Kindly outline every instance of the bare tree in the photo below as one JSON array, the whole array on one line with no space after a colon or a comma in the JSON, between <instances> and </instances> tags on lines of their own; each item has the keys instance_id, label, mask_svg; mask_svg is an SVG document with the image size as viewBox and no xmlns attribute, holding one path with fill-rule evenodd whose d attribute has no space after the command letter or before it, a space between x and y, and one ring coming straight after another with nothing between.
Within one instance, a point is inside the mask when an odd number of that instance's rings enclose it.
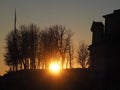
<instances>
[{"instance_id":1,"label":"bare tree","mask_svg":"<svg viewBox=\"0 0 120 90\"><path fill-rule=\"evenodd\" d=\"M53 30L53 33L54 37L53 35L54 39L54 44L55 46L53 47L56 47L58 52L59 52L62 58L62 62L61 60L62 64L62 69L64 64L65 58L67 58L67 56L66 56L69 51L69 46L71 42L72 33L63 26L59 25L55 25L51 27L48 29Z\"/></svg>"},{"instance_id":2,"label":"bare tree","mask_svg":"<svg viewBox=\"0 0 120 90\"><path fill-rule=\"evenodd\" d=\"M24 69L31 69L29 68L34 69L36 68L36 63L35 65L37 56L38 44L38 31L39 29L36 25L32 24L28 26L26 25L21 25L20 29L21 31L20 30L21 34L21 38L20 42L22 43L20 43L21 49L21 57L22 63L24 67Z\"/></svg>"},{"instance_id":3,"label":"bare tree","mask_svg":"<svg viewBox=\"0 0 120 90\"><path fill-rule=\"evenodd\" d=\"M82 68L86 68L88 63L88 55L89 57L88 52L88 45L87 45L83 42L82 42L79 47L77 52L78 56L78 61L82 67Z\"/></svg>"},{"instance_id":4,"label":"bare tree","mask_svg":"<svg viewBox=\"0 0 120 90\"><path fill-rule=\"evenodd\" d=\"M71 43L69 46L69 51L68 55L69 59L69 68L72 68L72 63L74 52L73 44Z\"/></svg>"},{"instance_id":5,"label":"bare tree","mask_svg":"<svg viewBox=\"0 0 120 90\"><path fill-rule=\"evenodd\" d=\"M42 51L42 56L45 58L41 58L45 60L41 62L43 62L45 67L47 68L48 66L49 61L50 63L50 58L54 58L56 56L57 50L55 46L55 41L54 34L52 30L48 28L44 29L46 30L41 31L41 38L40 36L41 41L40 39L41 43L42 49L41 47Z\"/></svg>"},{"instance_id":6,"label":"bare tree","mask_svg":"<svg viewBox=\"0 0 120 90\"><path fill-rule=\"evenodd\" d=\"M13 70L17 69L19 64L21 70L22 69L35 69L39 67L43 68L47 68L49 63L51 62L51 59L55 61L57 61L56 58L60 58L61 56L62 60L61 62L62 64L62 69L65 62L65 61L68 57L67 63L68 62L71 69L72 64L73 51L73 47L71 41L72 34L71 31L67 30L64 26L59 25L55 25L39 32L39 27L33 24L29 25L21 25L19 30L15 30L11 32L10 33L7 37L6 41L7 41L6 45L7 44L5 56L5 60L6 64L13 67ZM67 64L66 66L68 66Z\"/></svg>"},{"instance_id":7,"label":"bare tree","mask_svg":"<svg viewBox=\"0 0 120 90\"><path fill-rule=\"evenodd\" d=\"M28 64L29 60L28 59L30 55L29 52L30 52L29 49L29 33L27 25L22 25L20 26L21 38L20 42L21 50L21 61L24 67L24 69L28 69L29 65Z\"/></svg>"},{"instance_id":8,"label":"bare tree","mask_svg":"<svg viewBox=\"0 0 120 90\"><path fill-rule=\"evenodd\" d=\"M13 31L9 33L6 39L6 45L7 43L6 47L6 51L5 56L4 54L6 64L10 66L14 72L15 71L18 70L18 65L20 61L20 46L19 45L20 35L18 30L13 30Z\"/></svg>"},{"instance_id":9,"label":"bare tree","mask_svg":"<svg viewBox=\"0 0 120 90\"><path fill-rule=\"evenodd\" d=\"M38 59L37 67L38 69L42 69L43 67L43 46L41 38L41 32L39 32L38 37L38 44L37 48L38 46L37 53L37 61Z\"/></svg>"},{"instance_id":10,"label":"bare tree","mask_svg":"<svg viewBox=\"0 0 120 90\"><path fill-rule=\"evenodd\" d=\"M44 61L45 66L47 66L47 62L48 63L50 62L50 58L55 59L53 58L60 57L62 58L62 68L64 63L64 62L67 57L68 54L71 47L70 48L72 34L71 31L68 30L64 27L60 25L55 25L53 26L52 26L48 28L44 29L46 30L41 31L40 40L42 47L42 52L43 50L42 54Z\"/></svg>"},{"instance_id":11,"label":"bare tree","mask_svg":"<svg viewBox=\"0 0 120 90\"><path fill-rule=\"evenodd\" d=\"M31 67L30 65L31 69L35 69L37 67L36 62L37 55L38 45L38 31L39 29L36 25L32 24L28 26L29 34L29 43L28 41L29 45L30 59L30 63Z\"/></svg>"}]
</instances>

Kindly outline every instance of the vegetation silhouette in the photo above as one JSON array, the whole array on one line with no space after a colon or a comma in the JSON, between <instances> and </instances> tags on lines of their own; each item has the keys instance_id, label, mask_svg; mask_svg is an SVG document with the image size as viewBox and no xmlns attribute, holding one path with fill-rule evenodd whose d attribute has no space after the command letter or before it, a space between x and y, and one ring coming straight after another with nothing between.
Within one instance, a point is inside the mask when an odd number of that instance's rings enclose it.
<instances>
[{"instance_id":1,"label":"vegetation silhouette","mask_svg":"<svg viewBox=\"0 0 120 90\"><path fill-rule=\"evenodd\" d=\"M55 25L49 28L47 28L44 30L39 31L39 27L33 24L27 26L25 25L21 25L19 30L17 29L12 31L7 35L6 42L6 52L4 56L5 56L5 61L8 66L10 66L10 71L15 71L23 69L43 69L48 68L48 66L51 61L51 59L57 61L59 61L54 59L60 59L61 56L61 60L62 68L65 61L66 59L67 61L66 67L68 67L68 64L70 64L69 67L72 67L72 63L71 62L73 55L73 47L71 39L72 37L72 33L69 29L68 31L64 26L59 25Z\"/></svg>"},{"instance_id":2,"label":"vegetation silhouette","mask_svg":"<svg viewBox=\"0 0 120 90\"><path fill-rule=\"evenodd\" d=\"M83 42L81 43L80 44L77 52L78 56L78 61L80 64L82 68L87 68L89 65L89 58L88 45L87 45Z\"/></svg>"}]
</instances>

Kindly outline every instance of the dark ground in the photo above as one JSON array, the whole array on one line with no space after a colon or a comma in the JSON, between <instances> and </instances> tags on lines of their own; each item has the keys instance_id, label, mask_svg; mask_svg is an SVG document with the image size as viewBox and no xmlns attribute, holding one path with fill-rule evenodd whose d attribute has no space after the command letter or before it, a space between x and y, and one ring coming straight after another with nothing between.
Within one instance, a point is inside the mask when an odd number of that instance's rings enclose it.
<instances>
[{"instance_id":1,"label":"dark ground","mask_svg":"<svg viewBox=\"0 0 120 90\"><path fill-rule=\"evenodd\" d=\"M55 75L46 70L26 70L25 72L25 70L14 72L12 72L1 77L0 80L0 90L93 90L92 84L93 84L90 79L90 75L89 70L85 69L86 70L82 69L65 69L67 70L63 70L59 73L61 74Z\"/></svg>"}]
</instances>

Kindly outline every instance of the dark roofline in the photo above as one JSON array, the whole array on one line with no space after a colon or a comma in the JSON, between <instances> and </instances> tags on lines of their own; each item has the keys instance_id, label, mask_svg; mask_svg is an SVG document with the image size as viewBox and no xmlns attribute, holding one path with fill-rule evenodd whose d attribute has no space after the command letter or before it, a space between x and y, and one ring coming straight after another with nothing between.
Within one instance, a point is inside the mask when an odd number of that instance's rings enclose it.
<instances>
[{"instance_id":1,"label":"dark roofline","mask_svg":"<svg viewBox=\"0 0 120 90\"><path fill-rule=\"evenodd\" d=\"M114 10L113 13L102 16L105 18L107 18L115 16L119 14L120 16L120 9L116 9L118 10Z\"/></svg>"},{"instance_id":2,"label":"dark roofline","mask_svg":"<svg viewBox=\"0 0 120 90\"><path fill-rule=\"evenodd\" d=\"M103 26L104 26L102 22L99 22L93 21L92 25L90 30L93 32L93 27L97 25L98 27L98 25Z\"/></svg>"}]
</instances>

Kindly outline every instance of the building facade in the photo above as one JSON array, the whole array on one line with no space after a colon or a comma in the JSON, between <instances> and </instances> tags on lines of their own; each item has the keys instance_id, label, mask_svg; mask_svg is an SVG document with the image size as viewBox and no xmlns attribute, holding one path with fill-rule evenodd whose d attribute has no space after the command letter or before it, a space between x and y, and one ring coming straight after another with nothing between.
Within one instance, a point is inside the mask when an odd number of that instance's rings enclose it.
<instances>
[{"instance_id":1,"label":"building facade","mask_svg":"<svg viewBox=\"0 0 120 90\"><path fill-rule=\"evenodd\" d=\"M105 17L105 25L101 22L97 22L93 21L91 29L92 35L92 43L89 47L90 55L90 61L91 59L90 67L92 74L93 78L97 80L102 81L100 80L104 81L113 87L113 83L118 77L118 70L120 63L119 65L120 57L119 53L120 51L120 10L114 10L114 12L110 14L106 15L103 16L104 19Z\"/></svg>"}]
</instances>

